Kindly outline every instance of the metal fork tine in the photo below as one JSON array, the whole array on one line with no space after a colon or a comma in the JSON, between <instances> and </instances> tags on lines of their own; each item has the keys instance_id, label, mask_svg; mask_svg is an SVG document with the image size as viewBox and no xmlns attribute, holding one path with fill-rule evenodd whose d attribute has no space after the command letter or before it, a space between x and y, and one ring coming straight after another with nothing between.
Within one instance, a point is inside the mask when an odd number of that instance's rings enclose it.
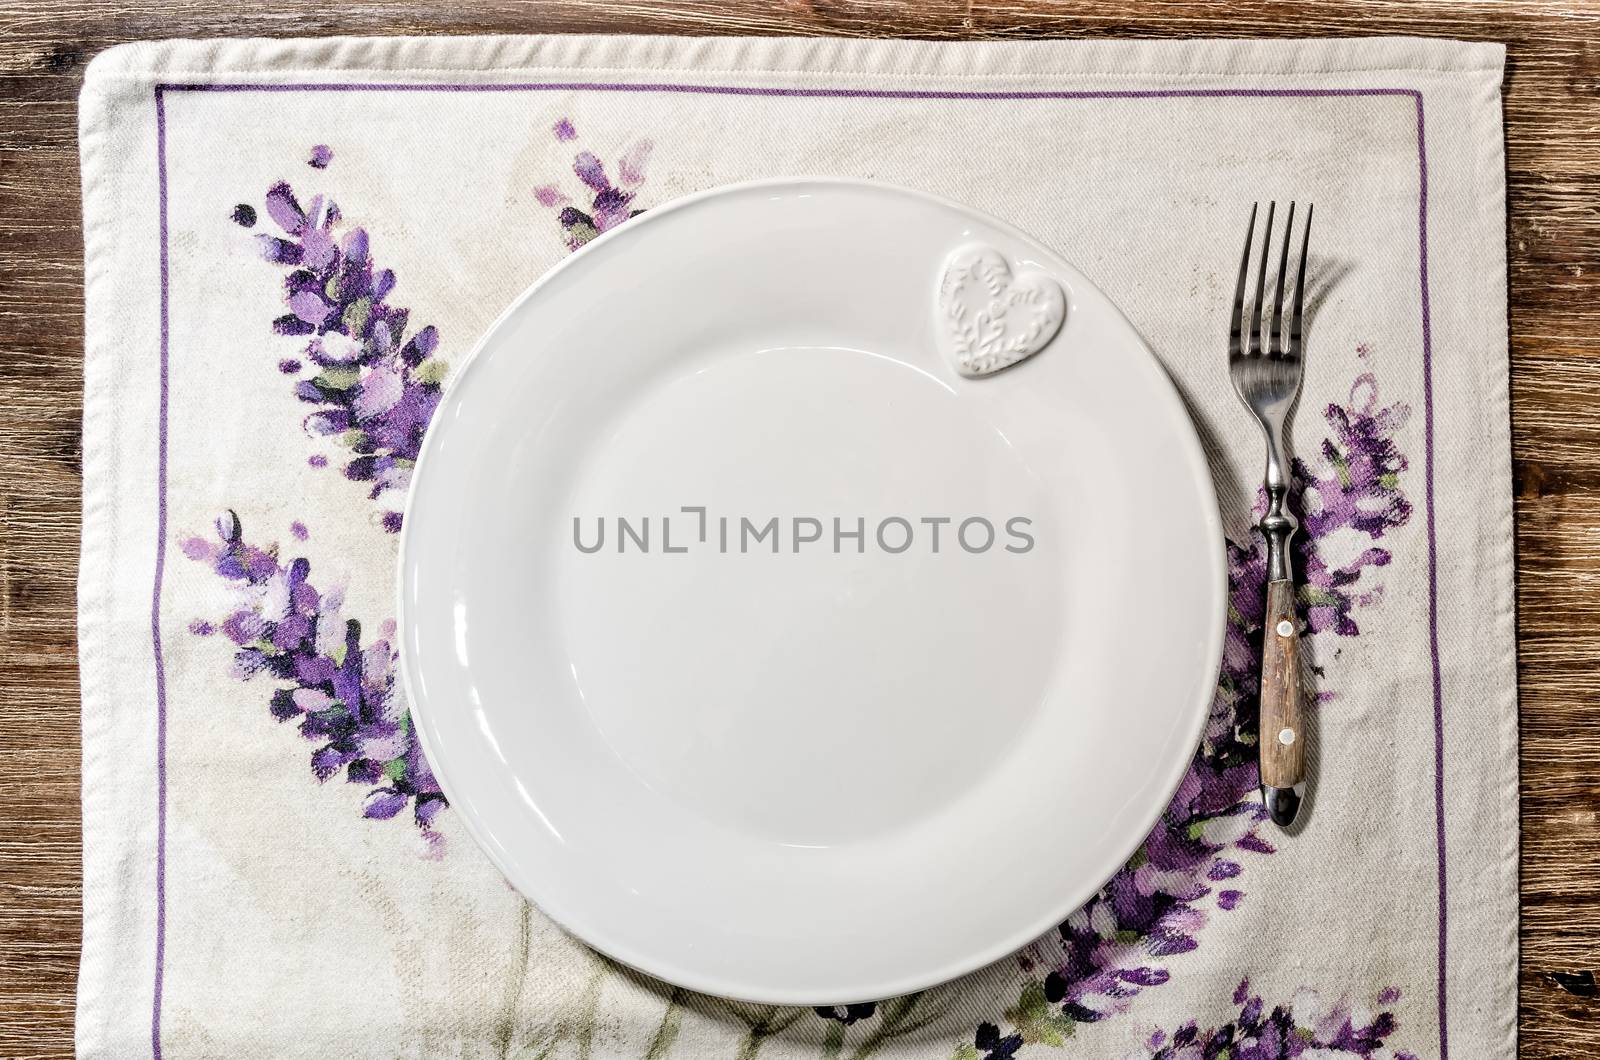
<instances>
[{"instance_id":1,"label":"metal fork tine","mask_svg":"<svg viewBox=\"0 0 1600 1060\"><path fill-rule=\"evenodd\" d=\"M1291 201L1286 220L1285 230L1281 241L1280 256L1269 336L1269 355L1274 358L1282 358L1284 351L1282 343L1283 299L1287 269L1289 244L1293 229L1295 202Z\"/></svg>"},{"instance_id":2,"label":"metal fork tine","mask_svg":"<svg viewBox=\"0 0 1600 1060\"><path fill-rule=\"evenodd\" d=\"M1247 278L1251 246L1255 225L1258 203L1253 203L1251 212L1232 309L1229 340L1229 359L1238 358L1242 354L1241 345L1244 295Z\"/></svg>"},{"instance_id":3,"label":"metal fork tine","mask_svg":"<svg viewBox=\"0 0 1600 1060\"><path fill-rule=\"evenodd\" d=\"M1252 311L1248 351L1251 356L1258 356L1262 355L1261 333L1265 272L1273 229L1273 217L1275 209L1275 200L1269 203L1269 209L1264 228L1260 259L1260 268L1258 272Z\"/></svg>"},{"instance_id":4,"label":"metal fork tine","mask_svg":"<svg viewBox=\"0 0 1600 1060\"><path fill-rule=\"evenodd\" d=\"M1301 248L1291 319L1288 354L1291 358L1299 358L1302 353L1302 323L1304 292L1309 240L1314 204L1308 203Z\"/></svg>"}]
</instances>

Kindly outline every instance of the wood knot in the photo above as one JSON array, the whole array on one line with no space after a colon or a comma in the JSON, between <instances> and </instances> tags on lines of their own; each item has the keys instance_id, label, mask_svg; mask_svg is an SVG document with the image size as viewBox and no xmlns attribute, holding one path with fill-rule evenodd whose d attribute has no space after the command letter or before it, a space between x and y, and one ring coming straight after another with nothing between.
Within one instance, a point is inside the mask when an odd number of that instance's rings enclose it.
<instances>
[{"instance_id":1,"label":"wood knot","mask_svg":"<svg viewBox=\"0 0 1600 1060\"><path fill-rule=\"evenodd\" d=\"M1577 972L1552 972L1552 977L1558 986L1567 992L1579 997L1592 998L1597 996L1597 986L1594 972L1590 969Z\"/></svg>"}]
</instances>

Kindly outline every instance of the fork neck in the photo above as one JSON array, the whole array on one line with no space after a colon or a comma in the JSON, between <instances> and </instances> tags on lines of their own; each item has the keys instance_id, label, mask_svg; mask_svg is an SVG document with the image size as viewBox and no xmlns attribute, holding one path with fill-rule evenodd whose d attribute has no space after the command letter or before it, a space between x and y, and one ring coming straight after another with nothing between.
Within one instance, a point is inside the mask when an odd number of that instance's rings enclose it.
<instances>
[{"instance_id":1,"label":"fork neck","mask_svg":"<svg viewBox=\"0 0 1600 1060\"><path fill-rule=\"evenodd\" d=\"M1267 457L1265 480L1267 507L1259 525L1267 544L1267 582L1289 581L1290 577L1289 543L1298 528L1298 520L1287 510L1287 498L1289 486L1289 463L1281 430L1265 430Z\"/></svg>"}]
</instances>

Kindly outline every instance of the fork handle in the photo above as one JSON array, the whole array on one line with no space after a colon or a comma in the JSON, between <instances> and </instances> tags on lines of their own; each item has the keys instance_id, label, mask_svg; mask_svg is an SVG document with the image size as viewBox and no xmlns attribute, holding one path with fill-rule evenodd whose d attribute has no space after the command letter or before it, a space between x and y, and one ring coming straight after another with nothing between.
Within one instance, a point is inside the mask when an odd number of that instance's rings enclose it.
<instances>
[{"instance_id":1,"label":"fork handle","mask_svg":"<svg viewBox=\"0 0 1600 1060\"><path fill-rule=\"evenodd\" d=\"M1263 800L1275 823L1286 827L1297 815L1303 790L1305 741L1302 721L1304 706L1302 691L1294 584L1292 580L1275 580L1268 582L1260 694L1259 756Z\"/></svg>"}]
</instances>

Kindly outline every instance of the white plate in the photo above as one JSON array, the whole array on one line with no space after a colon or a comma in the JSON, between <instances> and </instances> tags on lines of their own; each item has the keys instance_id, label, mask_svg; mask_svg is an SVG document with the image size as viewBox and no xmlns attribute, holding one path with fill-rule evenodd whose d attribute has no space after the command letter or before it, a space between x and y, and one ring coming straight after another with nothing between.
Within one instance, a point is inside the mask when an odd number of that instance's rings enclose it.
<instances>
[{"instance_id":1,"label":"white plate","mask_svg":"<svg viewBox=\"0 0 1600 1060\"><path fill-rule=\"evenodd\" d=\"M1209 710L1222 642L1225 601L1222 537L1209 470L1183 405L1161 367L1113 305L1067 262L998 221L919 193L853 181L789 180L728 187L658 208L596 240L532 286L491 329L448 390L424 446L404 518L399 606L404 678L422 743L452 806L509 880L549 915L604 954L687 988L770 1004L832 1003L889 997L959 976L1026 944L1082 903L1130 856L1178 785ZM1013 272L1021 306L996 335L1047 340L1052 284L1064 291L1065 323L1036 356L986 379L961 376L939 298L947 258L991 247ZM649 551L618 552L617 517L650 522ZM969 553L956 534L973 517L991 520L995 543ZM757 531L778 516L777 535L740 552L743 518ZM587 548L605 519L605 547L590 555L574 546L575 517ZM996 299L1011 291L1001 273L977 273ZM964 319L983 346L982 296ZM964 540L977 549L988 536L974 521Z\"/></svg>"}]
</instances>

